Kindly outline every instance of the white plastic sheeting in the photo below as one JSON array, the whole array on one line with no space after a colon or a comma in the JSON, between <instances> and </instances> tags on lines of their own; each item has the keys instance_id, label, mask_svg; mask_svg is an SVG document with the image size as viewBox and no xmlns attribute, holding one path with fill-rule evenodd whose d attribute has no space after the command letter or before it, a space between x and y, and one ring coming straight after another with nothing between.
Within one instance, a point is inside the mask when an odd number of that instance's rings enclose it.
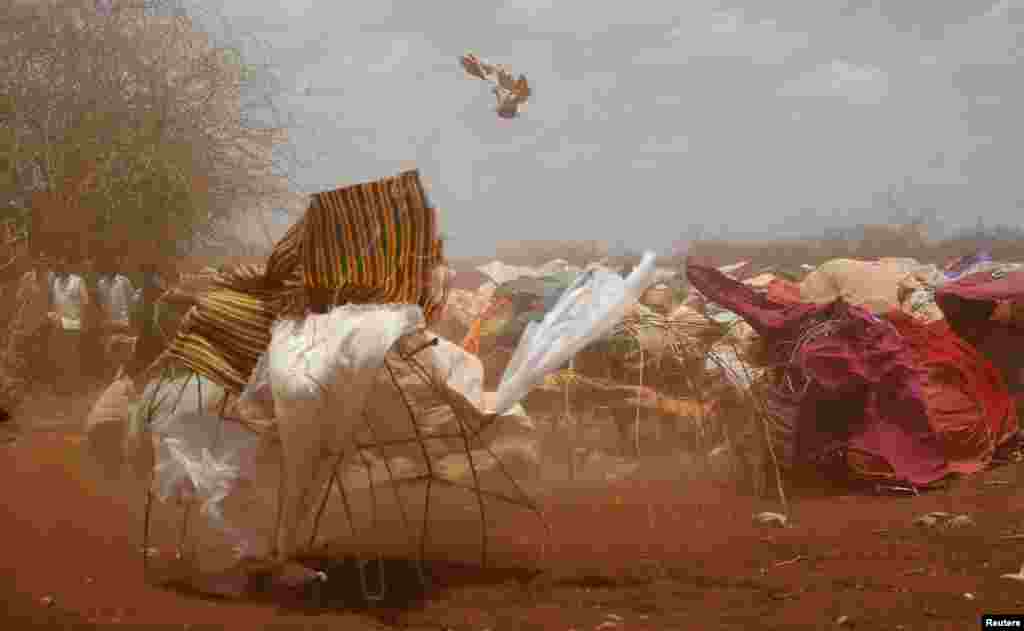
<instances>
[{"instance_id":1,"label":"white plastic sheeting","mask_svg":"<svg viewBox=\"0 0 1024 631\"><path fill-rule=\"evenodd\" d=\"M362 405L387 352L400 337L415 330L423 321L422 311L413 305L346 305L332 309L328 314L312 314L301 320L282 320L274 324L267 354L269 375L278 422L301 415L310 405L321 406L327 395L343 396L350 414L362 414Z\"/></svg>"},{"instance_id":2,"label":"white plastic sheeting","mask_svg":"<svg viewBox=\"0 0 1024 631\"><path fill-rule=\"evenodd\" d=\"M216 412L225 392L222 387L206 377L195 375L167 381L162 384L156 380L150 381L145 387L136 414L144 414L151 405L153 411L149 421L155 425L170 416L187 412L208 411Z\"/></svg>"},{"instance_id":3,"label":"white plastic sheeting","mask_svg":"<svg viewBox=\"0 0 1024 631\"><path fill-rule=\"evenodd\" d=\"M156 494L162 503L174 498L193 498L200 501L201 513L207 517L212 525L235 541L237 554L253 554L253 542L240 530L227 522L222 511L224 499L232 492L257 453L260 436L234 422L222 420L218 414L225 393L223 388L205 377L193 375L165 382L151 381L133 412L129 437L134 449L146 449L144 442L148 437L154 449L153 475ZM141 425L148 409L152 409L150 424L151 435L145 433Z\"/></svg>"},{"instance_id":4,"label":"white plastic sheeting","mask_svg":"<svg viewBox=\"0 0 1024 631\"><path fill-rule=\"evenodd\" d=\"M367 405L367 425L355 437L361 444L380 443L379 453L383 458L402 457L411 459L427 473L425 457L435 464L453 455L464 455L467 446L460 436L463 429L467 430L471 450L483 450L514 437L525 437L522 441L535 440L536 427L519 404L490 422L486 415L494 411L495 393L482 391L483 367L478 357L443 338L438 338L428 330L401 340L393 351L393 358L414 353L417 366L405 361L388 361L390 371L378 371L378 381ZM410 422L409 408L412 409L415 425ZM453 399L452 394L458 394L464 401ZM424 345L436 337L436 343Z\"/></svg>"},{"instance_id":5,"label":"white plastic sheeting","mask_svg":"<svg viewBox=\"0 0 1024 631\"><path fill-rule=\"evenodd\" d=\"M422 311L416 305L346 305L332 309L328 314L312 314L301 320L282 320L274 324L267 356L283 462L277 549L280 558L287 559L296 553L298 529L311 510L316 492L329 475L324 456L343 450L343 442L361 422L367 399L388 351L404 335L412 332L423 323Z\"/></svg>"},{"instance_id":6,"label":"white plastic sheeting","mask_svg":"<svg viewBox=\"0 0 1024 631\"><path fill-rule=\"evenodd\" d=\"M276 549L280 558L290 558L297 550L297 531L311 512L315 497L329 477L334 454L352 453L350 442L369 421L379 434L410 425L404 402L393 390L376 390L385 376L382 367L389 352L411 352L403 347L418 344L425 324L421 309L414 305L346 305L300 319L283 319L272 325L270 346L259 362L235 409L244 420L275 420L281 445L282 479ZM534 385L589 343L609 332L654 280L654 254L648 253L628 278L595 266L580 275L541 322L528 325L497 393L483 393L483 369L478 358L446 340L419 349L415 356L426 365L432 381L461 394L482 419L487 412L499 414L498 422L480 440L529 464L537 459L532 423L518 403ZM183 390L184 381L165 383L156 397L160 402L152 426L158 446L156 470L160 498L165 499L179 493L194 493L202 500L202 510L220 530L234 537L241 553L252 553L253 543L223 518L222 503L248 471L260 450L261 436L238 423L218 418L215 406L223 396L223 389L200 377L198 389L194 378ZM403 392L416 411L416 424L438 431L454 421L453 412L428 383L418 390L403 383ZM141 401L144 408L154 392L151 383ZM459 458L446 460L455 468Z\"/></svg>"},{"instance_id":7,"label":"white plastic sheeting","mask_svg":"<svg viewBox=\"0 0 1024 631\"><path fill-rule=\"evenodd\" d=\"M638 300L643 293L654 281L655 255L646 251L641 262L627 278L593 266L579 276L564 292L555 305L540 323L531 322L527 327L506 369L498 389L495 411L502 414L524 397L533 386L541 382L545 376L566 362L589 343L609 333L624 316L627 308Z\"/></svg>"},{"instance_id":8,"label":"white plastic sheeting","mask_svg":"<svg viewBox=\"0 0 1024 631\"><path fill-rule=\"evenodd\" d=\"M531 277L536 277L540 275L535 269L525 266L508 265L499 261L492 261L492 262L482 266L477 267L476 269L491 279L495 284L500 285L517 279L524 276Z\"/></svg>"},{"instance_id":9,"label":"white plastic sheeting","mask_svg":"<svg viewBox=\"0 0 1024 631\"><path fill-rule=\"evenodd\" d=\"M250 471L260 448L260 436L237 423L224 420L213 414L186 411L161 417L151 428L158 440L155 474L158 498L164 502L181 494L200 500L200 513L207 517L212 525L236 542L237 556L264 554L265 550L258 548L255 541L225 519L222 508L223 502L235 488L245 472Z\"/></svg>"}]
</instances>

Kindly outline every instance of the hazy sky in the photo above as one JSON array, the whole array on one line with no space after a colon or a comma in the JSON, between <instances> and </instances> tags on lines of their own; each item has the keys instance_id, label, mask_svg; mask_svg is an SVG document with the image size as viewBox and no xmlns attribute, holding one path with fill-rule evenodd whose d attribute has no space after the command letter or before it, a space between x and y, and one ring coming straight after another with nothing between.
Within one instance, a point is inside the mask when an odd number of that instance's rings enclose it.
<instances>
[{"instance_id":1,"label":"hazy sky","mask_svg":"<svg viewBox=\"0 0 1024 631\"><path fill-rule=\"evenodd\" d=\"M1021 181L1024 93L1016 59L1024 47L1024 0L787 0L709 1L479 0L472 2L289 0L217 0L237 28L266 40L292 94L287 100L302 127L295 136L299 150L314 162L298 176L308 193L384 176L416 164L426 178L450 239L450 256L488 254L497 240L527 238L623 240L633 248L665 249L695 226L753 236L814 231L829 225L885 220L891 215L891 191L901 205L935 208L947 225L973 225L978 220L1015 223L1024 203ZM519 120L498 119L488 85L464 75L457 58L468 50L529 76L534 98Z\"/></svg>"}]
</instances>

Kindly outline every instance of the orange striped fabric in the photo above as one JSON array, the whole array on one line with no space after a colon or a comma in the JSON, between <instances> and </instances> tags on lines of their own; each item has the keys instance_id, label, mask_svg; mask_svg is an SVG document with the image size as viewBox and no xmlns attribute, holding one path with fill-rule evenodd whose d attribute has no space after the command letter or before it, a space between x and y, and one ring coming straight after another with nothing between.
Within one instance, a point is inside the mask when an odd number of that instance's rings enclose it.
<instances>
[{"instance_id":1,"label":"orange striped fabric","mask_svg":"<svg viewBox=\"0 0 1024 631\"><path fill-rule=\"evenodd\" d=\"M268 258L265 273L268 284L282 284L295 277L300 267L300 246L305 227L305 217L294 223L276 245Z\"/></svg>"},{"instance_id":2,"label":"orange striped fabric","mask_svg":"<svg viewBox=\"0 0 1024 631\"><path fill-rule=\"evenodd\" d=\"M253 292L224 287L218 287L198 294L196 305L187 313L175 337L167 349L167 356L178 360L190 369L210 379L236 394L241 392L258 360L269 344L271 325L277 316L266 297Z\"/></svg>"},{"instance_id":3,"label":"orange striped fabric","mask_svg":"<svg viewBox=\"0 0 1024 631\"><path fill-rule=\"evenodd\" d=\"M444 261L443 242L438 236L437 211L429 206L418 172L414 170L396 176L316 194L305 216L277 245L268 263L267 278L287 278L298 271L306 291L305 302L291 302L290 311L303 310L314 295L329 307L349 303L403 303L421 305L429 322L443 307L447 292L436 292L431 281L431 272Z\"/></svg>"},{"instance_id":4,"label":"orange striped fabric","mask_svg":"<svg viewBox=\"0 0 1024 631\"><path fill-rule=\"evenodd\" d=\"M447 299L447 286L434 287L433 270L444 263L443 242L437 235L437 212L429 206L417 171L315 195L305 216L277 243L266 265L239 264L209 279L209 287L196 293L196 305L189 311L166 354L237 395L243 389L260 356L269 345L271 324L282 314L303 313L313 294L326 297L327 307L344 304L399 303L420 305L429 323L441 312Z\"/></svg>"}]
</instances>

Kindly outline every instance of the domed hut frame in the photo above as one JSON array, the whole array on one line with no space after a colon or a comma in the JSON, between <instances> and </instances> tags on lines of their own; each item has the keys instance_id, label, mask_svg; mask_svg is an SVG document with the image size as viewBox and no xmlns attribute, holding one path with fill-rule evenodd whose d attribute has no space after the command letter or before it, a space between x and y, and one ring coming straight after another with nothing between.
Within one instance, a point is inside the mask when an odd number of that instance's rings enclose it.
<instances>
[{"instance_id":1,"label":"domed hut frame","mask_svg":"<svg viewBox=\"0 0 1024 631\"><path fill-rule=\"evenodd\" d=\"M623 343L637 351L641 364L637 375L642 386L646 379L653 353L645 345L642 335L644 329L657 331L668 340L657 359L672 362L668 367L663 362L658 368L666 371L661 380L679 381L696 404L694 419L698 451L707 459L712 443L718 438L731 448L738 444L736 423L720 418L717 426L712 425L714 419L707 411L709 401L697 373L705 370L704 366L713 365L731 384L728 389L743 418L739 420L740 425L750 422L754 424L756 444L750 448L766 451L767 463L773 467L780 500L785 508L787 502L779 474L779 464L774 445L780 434L779 420L771 414L757 387L757 380L748 361L740 362L739 368L744 374L735 374L737 368L729 364L716 347L729 350L737 357L743 357L731 332L736 323L722 324L695 313L689 318L673 317L637 308L625 317L605 339L597 343ZM617 387L600 379L586 378L573 374L568 376L568 383L586 384L588 391L602 390L612 395ZM750 472L756 494L764 494L766 470L759 466ZM639 442L639 406L634 420L633 441ZM754 384L749 388L740 388L733 385L739 382ZM621 354L629 353L620 346L615 352Z\"/></svg>"},{"instance_id":2,"label":"domed hut frame","mask_svg":"<svg viewBox=\"0 0 1024 631\"><path fill-rule=\"evenodd\" d=\"M463 412L464 403L449 399L448 404L456 421L454 431L428 434L421 431L407 385L401 383L391 362L386 362L380 369L387 377L408 413L407 421L413 437L387 440L378 439L374 425L363 410L363 428L372 436L368 442L351 441L352 453L340 452L334 455L327 484L321 491L306 545L307 550L315 549L322 521L333 488L339 493L352 541L357 541L362 533L351 506L350 495L340 471L346 456L354 456L366 473L370 500L370 533L378 527L378 486L373 472L374 464L366 455L378 449L411 446L421 453L426 471L415 476L401 476L394 471L390 460L381 459L387 475L385 486L390 487L405 532L410 534L409 547L415 551L418 573L423 577L430 536L431 511L435 485L466 491L475 497L479 515L481 563L485 568L489 562L489 541L486 498L533 511L547 534L549 528L540 507L521 486L489 445L474 448L483 434L492 428L495 418L484 424L474 425ZM162 399L174 401L167 413L174 415L183 411L179 408L185 389L195 387L197 395L196 413L216 407L218 444L225 423L234 424L277 444L276 427L273 423L258 424L243 420L230 412L240 395L227 390L219 402L213 393L204 390L201 374L184 366L172 358L166 358L158 384L144 403L143 422L150 425ZM471 485L441 475L429 454L434 451L429 443L460 441L462 448L458 453L466 458L472 478ZM485 451L501 475L515 490L514 496L483 487L474 451ZM419 380L420 384L433 388L438 397L450 397L452 393L438 387L416 355L437 343L438 338L434 338L409 355L402 357L405 371ZM143 528L143 548L147 571L150 546L152 512L155 495L155 471L151 471L147 488ZM425 484L419 528L414 527L413 518L398 487ZM197 498L186 501L179 530L178 557L194 559L196 553L185 554L190 520ZM364 587L364 597L371 600L384 598L385 587L383 582L375 594L368 589L365 574L367 560L356 559ZM545 542L542 538L539 558L544 559ZM175 373L182 373L185 379L174 380ZM383 568L379 554L376 560L380 572ZM274 534L280 526L278 518Z\"/></svg>"},{"instance_id":3,"label":"domed hut frame","mask_svg":"<svg viewBox=\"0 0 1024 631\"><path fill-rule=\"evenodd\" d=\"M428 207L415 170L399 176L315 196L307 215L288 231L264 266L239 266L217 276L209 289L198 293L171 346L146 374L162 373L142 414L147 429L154 419L157 396L167 401L174 373L186 373L170 412L175 414L185 388L195 379L200 389L202 376L224 389L224 399L219 402L217 435L230 422L275 441L276 423L249 424L231 412L270 341L270 325L280 317L301 317L311 306L314 312L343 304L420 304L429 323L443 307L447 292L429 286L429 271L443 263L442 244L434 235L435 208ZM408 446L420 452L427 472L409 477L396 476L388 460L383 462L405 530L415 548L414 532L398 486L425 483L417 566L422 579L429 529L433 486L460 488L475 495L480 520L482 565L488 565L488 527L485 497L535 512L547 533L548 527L541 511L488 446L474 447L498 418L492 414L476 426L466 416L468 402L455 391L437 382L417 356L439 342L423 328L414 337L422 342L414 349L399 349L405 337L392 347L381 369L407 409L411 437L394 440L379 440L364 408L361 415L371 440L360 442L349 436L352 453L334 453L326 488L315 489L320 498L312 523L308 547L315 545L332 487L338 489L353 538L359 535L340 467L347 456L356 457L364 465L369 483L371 520L377 520L377 490L367 452L395 445ZM409 391L414 380L445 402L454 420L454 432L423 434ZM459 441L473 484L464 484L441 475L431 457L430 441ZM516 490L516 497L482 488L474 450L484 449L499 472ZM155 472L151 472L146 499L143 552L149 550ZM385 218L385 236L365 229L374 215L402 218L399 234ZM282 488L278 487L276 533L281 529ZM208 411L209 402L197 391L197 412ZM180 530L182 543L188 535L188 509ZM370 599L383 597L383 579L380 591L363 594ZM340 233L350 237L348 244L335 241ZM410 378L403 384L395 368ZM358 561L361 574L366 562ZM545 556L542 537L540 557Z\"/></svg>"}]
</instances>

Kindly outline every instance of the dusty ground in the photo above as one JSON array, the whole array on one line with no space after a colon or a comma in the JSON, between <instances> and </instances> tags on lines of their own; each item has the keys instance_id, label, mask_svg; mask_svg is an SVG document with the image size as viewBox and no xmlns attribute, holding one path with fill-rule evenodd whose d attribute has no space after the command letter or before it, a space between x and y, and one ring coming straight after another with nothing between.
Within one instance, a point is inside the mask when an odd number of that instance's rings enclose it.
<instances>
[{"instance_id":1,"label":"dusty ground","mask_svg":"<svg viewBox=\"0 0 1024 631\"><path fill-rule=\"evenodd\" d=\"M326 585L304 594L267 593L254 583L250 597L233 602L145 582L139 549L141 497L110 496L83 475L75 427L90 403L37 400L6 430L0 452L0 475L6 482L0 517L0 589L5 600L3 628L96 628L118 623L121 628L356 629L579 629L976 629L981 612L1024 613L1024 584L999 577L1020 568L1024 554L1024 522L1024 498L1019 467L1006 467L963 482L952 491L917 497L825 496L796 498L792 506L793 528L775 529L752 524L753 512L779 509L776 503L754 501L710 485L689 481L619 483L598 488L562 488L543 494L553 535L539 577L527 571L542 539L535 519L526 513L505 517L492 534L490 555L498 569L486 572L451 560L476 558L480 535L471 511L451 511L434 525L445 533L430 547L432 588L425 601L418 601L411 567L396 560L385 563L386 600L371 607L362 599L351 563L320 565L332 577ZM977 524L958 530L923 530L911 524L914 518L933 509L968 514Z\"/></svg>"}]
</instances>

